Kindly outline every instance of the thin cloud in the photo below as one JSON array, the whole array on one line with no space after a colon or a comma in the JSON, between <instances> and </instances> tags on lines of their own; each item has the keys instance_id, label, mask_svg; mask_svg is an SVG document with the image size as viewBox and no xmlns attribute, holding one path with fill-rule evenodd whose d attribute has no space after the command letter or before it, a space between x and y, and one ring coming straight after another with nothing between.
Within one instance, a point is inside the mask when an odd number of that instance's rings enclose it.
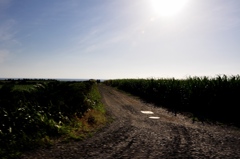
<instances>
[{"instance_id":1,"label":"thin cloud","mask_svg":"<svg viewBox=\"0 0 240 159\"><path fill-rule=\"evenodd\" d=\"M15 24L15 20L8 20L2 23L0 23L0 42L5 42L13 39L15 32L13 32L13 27Z\"/></svg>"},{"instance_id":2,"label":"thin cloud","mask_svg":"<svg viewBox=\"0 0 240 159\"><path fill-rule=\"evenodd\" d=\"M9 55L9 51L7 50L0 50L0 64L4 62Z\"/></svg>"}]
</instances>

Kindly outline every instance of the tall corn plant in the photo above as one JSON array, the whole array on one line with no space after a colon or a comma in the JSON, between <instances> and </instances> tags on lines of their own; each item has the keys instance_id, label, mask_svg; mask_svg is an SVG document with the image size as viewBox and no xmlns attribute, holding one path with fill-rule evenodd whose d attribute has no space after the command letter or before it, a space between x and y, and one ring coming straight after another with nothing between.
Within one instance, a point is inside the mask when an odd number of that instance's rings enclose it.
<instances>
[{"instance_id":1,"label":"tall corn plant","mask_svg":"<svg viewBox=\"0 0 240 159\"><path fill-rule=\"evenodd\" d=\"M171 79L126 79L106 81L105 80L106 84L110 85L131 93L140 97L150 102L155 103L175 112L191 112L193 115L203 119L203 118L208 119L214 121L218 121L237 124L235 125L240 125L240 121L238 113L239 104L240 94L240 78L238 75L236 76L227 77L226 75L220 76L220 75L214 78L205 77L189 77L186 79L178 80L173 78Z\"/></svg>"},{"instance_id":2,"label":"tall corn plant","mask_svg":"<svg viewBox=\"0 0 240 159\"><path fill-rule=\"evenodd\" d=\"M15 150L21 150L33 147L36 141L40 139L46 135L51 136L55 136L60 134L59 129L63 124L68 124L71 118L76 117L81 117L86 111L88 109L92 107L92 103L87 102L89 94L91 90L93 83L89 82L76 83L60 82L53 82L49 83L35 85L33 90L31 91L16 90L12 84L3 85L0 91L0 158L4 158L1 156L6 156L10 157L12 153L18 152Z\"/></svg>"}]
</instances>

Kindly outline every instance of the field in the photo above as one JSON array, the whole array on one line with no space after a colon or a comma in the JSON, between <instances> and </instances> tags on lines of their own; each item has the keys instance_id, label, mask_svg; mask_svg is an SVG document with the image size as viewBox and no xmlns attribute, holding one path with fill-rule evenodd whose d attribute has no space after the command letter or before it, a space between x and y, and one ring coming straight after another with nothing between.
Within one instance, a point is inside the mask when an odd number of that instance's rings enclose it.
<instances>
[{"instance_id":1,"label":"field","mask_svg":"<svg viewBox=\"0 0 240 159\"><path fill-rule=\"evenodd\" d=\"M21 159L57 159L61 158L68 159L130 159L157 159L161 158L166 159L174 158L193 159L214 159L212 158L226 159L239 158L240 154L240 129L233 126L196 122L192 123L192 119L183 115L178 113L177 116L163 108L157 107L153 104L148 103L137 97L119 90L113 87L107 86L103 84L99 84L98 89L101 94L102 101L107 111L107 115L111 118L111 123L107 124L104 128L93 134L92 137L85 140L65 143L58 143L53 145L49 148L41 148L34 151L26 152ZM153 112L150 114L145 114L141 111L148 111ZM150 117L159 117L157 120Z\"/></svg>"},{"instance_id":2,"label":"field","mask_svg":"<svg viewBox=\"0 0 240 159\"><path fill-rule=\"evenodd\" d=\"M100 100L100 96L95 81L73 82L62 82L51 80L52 81L39 80L33 81L11 80L9 81L1 81L0 86L0 158L13 158L19 156L24 151L43 145L51 144L53 137L65 136L66 140L70 138L75 139L79 139L84 138L90 127L100 121L95 119L95 116L102 120L100 122L104 122L104 110Z\"/></svg>"},{"instance_id":3,"label":"field","mask_svg":"<svg viewBox=\"0 0 240 159\"><path fill-rule=\"evenodd\" d=\"M1 80L0 86L0 158L15 158L21 155L22 152L27 151L42 146L52 145L56 138L60 138L67 142L70 139L79 140L83 139L87 136L91 136L91 132L106 122L105 113L97 85L97 82L93 80L78 82L47 80ZM174 112L177 118L180 113L189 115L192 119L192 122L201 121L204 123L214 123L231 125L240 127L239 107L240 87L240 76L234 76L228 77L224 75L213 78L203 77L190 77L186 79L125 79L105 80L103 83L110 86L115 87L131 94L139 97L147 102L152 103L157 106L165 108L169 111ZM121 111L127 109L130 115L141 111L134 111L135 108L130 108L126 102ZM115 104L111 104L113 112L117 104L122 104L123 99L116 95L116 99ZM113 94L109 93L105 98L111 100ZM120 118L125 115L118 112ZM135 101L130 99L128 101ZM137 107L134 103L133 106Z\"/></svg>"},{"instance_id":4,"label":"field","mask_svg":"<svg viewBox=\"0 0 240 159\"><path fill-rule=\"evenodd\" d=\"M239 127L240 125L239 109L240 87L240 76L234 76L228 77L225 75L221 76L218 76L214 78L202 77L190 77L186 79L182 79L180 80L172 78L173 79L123 79L109 80L105 81L105 84L112 86L130 93L140 97L148 102L154 103L159 106L166 108L170 111L173 111L175 114L180 113L190 114L193 119L193 123L195 120L199 120L207 122L218 122L226 124L231 124Z\"/></svg>"}]
</instances>

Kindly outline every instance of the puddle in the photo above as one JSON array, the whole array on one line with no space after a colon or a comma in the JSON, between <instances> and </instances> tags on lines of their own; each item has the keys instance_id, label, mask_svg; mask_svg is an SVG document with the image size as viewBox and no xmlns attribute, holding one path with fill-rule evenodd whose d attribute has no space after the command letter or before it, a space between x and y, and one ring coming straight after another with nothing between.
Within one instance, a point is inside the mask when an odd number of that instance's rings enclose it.
<instances>
[{"instance_id":1,"label":"puddle","mask_svg":"<svg viewBox=\"0 0 240 159\"><path fill-rule=\"evenodd\" d=\"M141 113L146 114L155 114L151 111L141 111Z\"/></svg>"},{"instance_id":2,"label":"puddle","mask_svg":"<svg viewBox=\"0 0 240 159\"><path fill-rule=\"evenodd\" d=\"M161 117L156 117L151 116L151 117L148 118L152 119L159 119Z\"/></svg>"}]
</instances>

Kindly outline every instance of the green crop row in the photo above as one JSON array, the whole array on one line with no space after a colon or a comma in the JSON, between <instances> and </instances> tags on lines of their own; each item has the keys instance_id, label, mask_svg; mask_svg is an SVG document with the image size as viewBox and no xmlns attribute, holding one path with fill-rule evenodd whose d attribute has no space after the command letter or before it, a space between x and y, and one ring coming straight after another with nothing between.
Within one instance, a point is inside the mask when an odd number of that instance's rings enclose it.
<instances>
[{"instance_id":1,"label":"green crop row","mask_svg":"<svg viewBox=\"0 0 240 159\"><path fill-rule=\"evenodd\" d=\"M189 112L200 119L205 120L207 119L212 121L216 121L224 123L230 123L240 127L240 117L238 111L240 107L239 101L240 97L240 76L234 76L228 77L225 75L212 78L206 77L190 77L186 79L124 79L108 80L103 83L120 89L140 97L145 100L151 102L175 112Z\"/></svg>"},{"instance_id":2,"label":"green crop row","mask_svg":"<svg viewBox=\"0 0 240 159\"><path fill-rule=\"evenodd\" d=\"M11 156L17 156L16 152L20 152L32 147L41 139L45 136L57 136L62 134L64 126L71 123L71 119L80 118L89 110L99 105L98 100L93 94L96 89L92 89L95 83L91 81L81 82L60 82L54 81L40 84L21 86L17 86L11 83L4 84L0 89L0 158L4 158L4 156L11 159Z\"/></svg>"}]
</instances>

